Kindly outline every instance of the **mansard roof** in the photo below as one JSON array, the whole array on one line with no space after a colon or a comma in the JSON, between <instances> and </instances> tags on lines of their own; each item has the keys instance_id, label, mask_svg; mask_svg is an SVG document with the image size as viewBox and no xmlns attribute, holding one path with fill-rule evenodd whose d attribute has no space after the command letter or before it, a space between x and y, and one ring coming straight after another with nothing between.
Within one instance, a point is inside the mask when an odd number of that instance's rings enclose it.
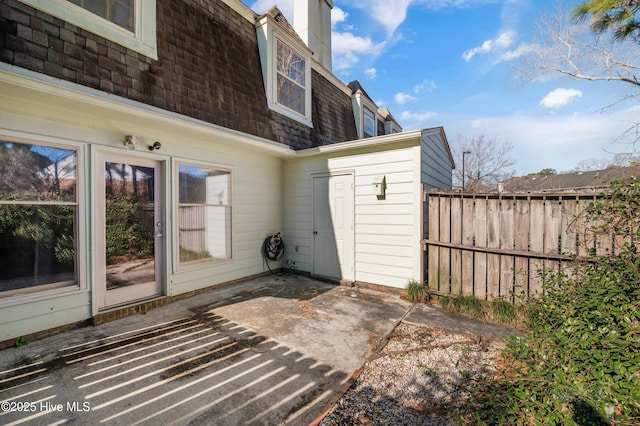
<instances>
[{"instance_id":1,"label":"mansard roof","mask_svg":"<svg viewBox=\"0 0 640 426\"><path fill-rule=\"evenodd\" d=\"M359 91L369 100L375 105L375 103L362 86L360 82L357 80L355 80L348 83L348 87L350 88L353 94L354 94Z\"/></svg>"}]
</instances>

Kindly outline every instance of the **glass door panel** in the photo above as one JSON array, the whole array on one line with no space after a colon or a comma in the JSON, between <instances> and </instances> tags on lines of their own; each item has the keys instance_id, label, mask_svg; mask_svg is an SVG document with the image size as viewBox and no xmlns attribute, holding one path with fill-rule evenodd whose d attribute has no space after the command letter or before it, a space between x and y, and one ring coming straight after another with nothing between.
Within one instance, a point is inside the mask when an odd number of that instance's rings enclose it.
<instances>
[{"instance_id":1,"label":"glass door panel","mask_svg":"<svg viewBox=\"0 0 640 426\"><path fill-rule=\"evenodd\" d=\"M100 163L104 174L101 179L100 188L103 192L101 196L103 225L101 263L102 291L100 307L112 306L150 297L160 294L162 289L160 268L161 262L160 249L163 235L160 204L160 166L159 162L129 159L122 159L105 157Z\"/></svg>"}]
</instances>

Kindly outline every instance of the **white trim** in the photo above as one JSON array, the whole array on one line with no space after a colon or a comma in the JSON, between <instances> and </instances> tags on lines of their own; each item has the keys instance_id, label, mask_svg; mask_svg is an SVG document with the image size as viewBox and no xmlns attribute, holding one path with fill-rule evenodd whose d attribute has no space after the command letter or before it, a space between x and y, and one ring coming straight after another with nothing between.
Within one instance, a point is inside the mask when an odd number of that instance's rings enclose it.
<instances>
[{"instance_id":1,"label":"white trim","mask_svg":"<svg viewBox=\"0 0 640 426\"><path fill-rule=\"evenodd\" d=\"M18 0L23 3L98 35L153 59L157 61L156 20L156 0L135 0L135 34L99 16L85 10L66 0Z\"/></svg>"},{"instance_id":2,"label":"white trim","mask_svg":"<svg viewBox=\"0 0 640 426\"><path fill-rule=\"evenodd\" d=\"M62 285L62 282L51 283L29 288L24 288L3 292L4 296L0 297L0 308L24 301L29 302L40 300L44 297L63 295L73 292L86 291L88 287L87 272L87 263L88 244L86 236L86 225L87 209L84 203L87 183L81 176L84 176L85 161L86 155L85 145L75 141L51 137L43 137L39 135L22 132L18 132L0 127L0 139L9 142L57 148L74 151L76 156L76 184L75 188L76 198L73 202L44 203L39 201L18 203L6 201L2 204L35 205L74 205L76 210L75 225L75 235L74 240L76 245L75 266L74 276L75 282L71 285Z\"/></svg>"},{"instance_id":3,"label":"white trim","mask_svg":"<svg viewBox=\"0 0 640 426\"><path fill-rule=\"evenodd\" d=\"M356 245L355 210L355 183L356 173L354 169L336 169L332 170L313 171L308 173L310 178L311 190L311 208L310 221L311 229L308 231L313 231L316 224L316 217L315 204L317 197L315 190L315 185L316 179L330 179L331 177L346 176L350 178L349 182L350 186L350 227L349 254L348 265L349 271L341 271L342 276L338 277L328 277L331 278L337 278L356 281L356 253L355 249ZM310 260L312 273L317 274L316 239L311 234Z\"/></svg>"},{"instance_id":4,"label":"white trim","mask_svg":"<svg viewBox=\"0 0 640 426\"><path fill-rule=\"evenodd\" d=\"M365 108L373 112L374 118L374 130L376 133L373 137L377 136L377 121L379 116L378 112L378 107L359 89L354 93L352 95L352 102L357 133L359 138L369 138L373 136L365 136L364 127L364 112Z\"/></svg>"},{"instance_id":5,"label":"white trim","mask_svg":"<svg viewBox=\"0 0 640 426\"><path fill-rule=\"evenodd\" d=\"M173 168L173 182L174 200L172 208L174 218L179 218L180 196L180 165L205 168L211 170L226 172L229 174L229 206L231 213L230 241L231 249L228 258L218 259L212 257L199 260L180 262L180 239L178 226L173 226L174 240L176 244L172 248L173 253L172 257L174 262L172 273L180 273L186 271L228 263L235 261L235 203L235 188L234 183L235 175L233 166L196 160L182 159L175 156L172 162Z\"/></svg>"},{"instance_id":6,"label":"white trim","mask_svg":"<svg viewBox=\"0 0 640 426\"><path fill-rule=\"evenodd\" d=\"M254 23L258 15L246 5L238 0L222 0L223 4L224 3L241 16L249 22Z\"/></svg>"},{"instance_id":7,"label":"white trim","mask_svg":"<svg viewBox=\"0 0 640 426\"><path fill-rule=\"evenodd\" d=\"M274 141L220 126L138 102L73 83L0 62L0 93L6 93L4 85L20 88L20 98L25 99L30 97L33 102L44 102L42 95L59 97L64 100L80 104L77 108L82 110L89 106L120 113L127 116L130 121L137 119L160 121L174 125L185 131L194 131L213 138L222 138L256 149L262 150L281 157L292 157L297 154L290 147Z\"/></svg>"},{"instance_id":8,"label":"white trim","mask_svg":"<svg viewBox=\"0 0 640 426\"><path fill-rule=\"evenodd\" d=\"M377 118L378 114L365 105L362 109L363 117L363 137L373 137L377 136L377 128L378 120ZM371 123L373 128L371 133L368 133L366 128L367 126L367 118L368 114L366 113L370 113L369 118L371 119Z\"/></svg>"},{"instance_id":9,"label":"white trim","mask_svg":"<svg viewBox=\"0 0 640 426\"><path fill-rule=\"evenodd\" d=\"M307 157L329 153L345 151L355 149L374 147L379 147L383 145L406 142L412 142L417 145L420 143L420 139L423 131L419 130L416 131L386 135L337 143L296 151L296 157Z\"/></svg>"},{"instance_id":10,"label":"white trim","mask_svg":"<svg viewBox=\"0 0 640 426\"><path fill-rule=\"evenodd\" d=\"M263 80L268 107L272 110L307 126L313 128L312 115L312 53L307 46L303 45L281 29L279 25L269 17L265 15L255 24L263 76ZM278 40L305 60L305 114L302 115L277 102L277 71L276 67L277 53L277 44Z\"/></svg>"},{"instance_id":11,"label":"white trim","mask_svg":"<svg viewBox=\"0 0 640 426\"><path fill-rule=\"evenodd\" d=\"M94 212L96 228L93 229L96 272L95 279L96 286L92 289L97 293L97 310L101 311L125 303L129 303L136 300L165 295L167 286L166 265L166 239L163 234L162 240L158 241L154 235L154 270L153 281L138 284L120 289L107 290L106 239L106 202L104 166L108 162L121 162L125 164L147 167L154 169L154 222L158 221L161 225L161 231L166 235L168 220L164 218L166 210L164 193L163 160L145 157L136 152L126 151L113 152L112 150L99 149L94 151L95 170L93 174L95 185L95 199Z\"/></svg>"}]
</instances>

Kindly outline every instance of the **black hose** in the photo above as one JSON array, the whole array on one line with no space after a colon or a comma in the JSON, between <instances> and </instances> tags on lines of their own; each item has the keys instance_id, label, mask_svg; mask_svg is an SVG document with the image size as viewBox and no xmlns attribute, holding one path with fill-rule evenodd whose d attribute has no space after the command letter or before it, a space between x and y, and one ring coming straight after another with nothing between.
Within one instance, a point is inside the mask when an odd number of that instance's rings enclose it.
<instances>
[{"instance_id":1,"label":"black hose","mask_svg":"<svg viewBox=\"0 0 640 426\"><path fill-rule=\"evenodd\" d=\"M263 258L270 272L274 274L269 265L269 261L275 262L279 261L284 257L285 249L284 241L279 231L277 234L267 237L264 241L262 247L262 252Z\"/></svg>"}]
</instances>

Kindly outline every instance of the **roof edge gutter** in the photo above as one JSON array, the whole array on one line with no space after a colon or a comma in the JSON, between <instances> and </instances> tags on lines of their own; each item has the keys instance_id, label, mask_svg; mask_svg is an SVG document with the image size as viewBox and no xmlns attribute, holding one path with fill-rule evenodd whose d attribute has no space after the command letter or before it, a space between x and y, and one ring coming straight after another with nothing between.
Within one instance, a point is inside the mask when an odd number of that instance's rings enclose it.
<instances>
[{"instance_id":1,"label":"roof edge gutter","mask_svg":"<svg viewBox=\"0 0 640 426\"><path fill-rule=\"evenodd\" d=\"M387 145L395 143L415 141L419 144L422 136L423 130L414 131L394 134L355 140L343 142L311 148L296 151L296 157L307 157L324 154L371 147L378 147L382 145Z\"/></svg>"},{"instance_id":2,"label":"roof edge gutter","mask_svg":"<svg viewBox=\"0 0 640 426\"><path fill-rule=\"evenodd\" d=\"M61 97L71 101L151 120L163 120L177 126L206 134L219 136L249 146L270 152L280 157L292 157L296 154L291 148L278 142L224 127L170 111L88 87L35 72L19 67L0 62L0 82L18 87L22 87L42 94Z\"/></svg>"}]
</instances>

